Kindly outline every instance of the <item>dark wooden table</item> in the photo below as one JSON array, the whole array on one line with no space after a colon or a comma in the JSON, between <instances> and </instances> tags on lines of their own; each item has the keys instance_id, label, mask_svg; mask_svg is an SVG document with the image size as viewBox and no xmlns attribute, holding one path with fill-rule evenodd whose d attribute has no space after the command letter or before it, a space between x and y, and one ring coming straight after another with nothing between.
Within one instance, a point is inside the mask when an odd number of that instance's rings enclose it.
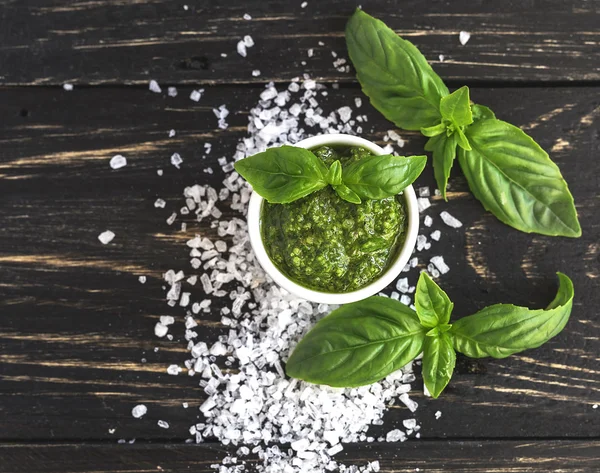
<instances>
[{"instance_id":1,"label":"dark wooden table","mask_svg":"<svg viewBox=\"0 0 600 473\"><path fill-rule=\"evenodd\" d=\"M299 1L187 1L164 1L1 1L0 11L0 472L206 472L227 450L218 444L184 445L192 418L182 401L196 409L204 397L195 377L166 375L166 366L186 359L185 343L156 339L152 331L158 315L169 314L160 285L162 272L187 259L180 243L190 236L165 225L166 215L153 207L157 196L167 200L167 210L179 204L184 185L211 182L198 150L207 139L220 154L232 154L237 142L246 133L247 113L266 82L284 83L305 72L324 83L340 83L326 99L333 110L361 95L352 73L338 72L332 65L331 50L346 58L342 28L356 4L342 0ZM460 174L453 177L449 204L436 203L464 221L462 230L446 233L439 246L452 270L441 281L462 315L499 301L541 307L553 299L557 269L571 275L577 291L573 314L564 332L541 348L502 360L460 360L452 384L438 401L418 396L422 438L401 444L350 444L340 456L348 462L379 459L383 471L490 472L600 471L600 410L592 407L600 402L600 218L598 213L600 174L600 1L594 0L416 1L361 1L364 8L416 43L452 89L467 83L475 101L492 107L498 116L524 128L549 152L571 186L584 232L578 240L522 234L499 223L473 198ZM362 135L379 143L391 125L369 108L372 120ZM179 87L179 96L171 99L148 92L148 79ZM421 152L425 141L419 134L402 132L408 154ZM377 434L401 424L404 408L388 411L384 427L372 427ZM107 160L119 152L131 158L126 172L112 173ZM201 336L211 340L220 331L217 313L205 318ZM229 104L228 130L217 129L212 107ZM244 60L236 53L236 42L247 33L257 42ZM151 406L151 414L137 422L130 409L139 402ZM188 159L180 172L167 163L174 150ZM120 237L103 247L96 236L108 227ZM200 103L189 101L189 93L198 86L207 89ZM417 184L433 186L433 171L428 167ZM471 40L463 47L457 39L460 30L471 32ZM169 419L170 430L157 428L156 419ZM71 93L61 89L66 82L76 85ZM135 444L117 445L117 439L136 440ZM137 281L140 273L149 276L145 286ZM175 138L166 138L170 128L178 130Z\"/></svg>"}]
</instances>

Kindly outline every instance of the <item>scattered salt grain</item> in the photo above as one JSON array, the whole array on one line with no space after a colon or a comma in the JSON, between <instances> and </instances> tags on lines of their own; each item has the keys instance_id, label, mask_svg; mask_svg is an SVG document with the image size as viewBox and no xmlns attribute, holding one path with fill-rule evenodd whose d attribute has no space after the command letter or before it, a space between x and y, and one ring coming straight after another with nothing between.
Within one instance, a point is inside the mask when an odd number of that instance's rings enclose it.
<instances>
[{"instance_id":1,"label":"scattered salt grain","mask_svg":"<svg viewBox=\"0 0 600 473\"><path fill-rule=\"evenodd\" d=\"M154 206L156 208L165 208L166 203L163 199L159 198L155 201Z\"/></svg>"},{"instance_id":2,"label":"scattered salt grain","mask_svg":"<svg viewBox=\"0 0 600 473\"><path fill-rule=\"evenodd\" d=\"M302 2L300 6L304 9L308 4L306 1L304 2Z\"/></svg>"},{"instance_id":3,"label":"scattered salt grain","mask_svg":"<svg viewBox=\"0 0 600 473\"><path fill-rule=\"evenodd\" d=\"M63 89L66 91L72 91L73 89L73 85L69 83L65 83L64 85L63 83Z\"/></svg>"},{"instance_id":4,"label":"scattered salt grain","mask_svg":"<svg viewBox=\"0 0 600 473\"><path fill-rule=\"evenodd\" d=\"M168 225L172 225L175 221L177 217L177 215L176 213L172 213L166 220L166 222Z\"/></svg>"},{"instance_id":5,"label":"scattered salt grain","mask_svg":"<svg viewBox=\"0 0 600 473\"><path fill-rule=\"evenodd\" d=\"M440 62L444 62L445 58L446 57L442 54L439 55L439 60Z\"/></svg>"},{"instance_id":6,"label":"scattered salt grain","mask_svg":"<svg viewBox=\"0 0 600 473\"><path fill-rule=\"evenodd\" d=\"M190 95L189 98L193 101L197 102L201 99L204 89L199 89L201 90L193 90Z\"/></svg>"},{"instance_id":7,"label":"scattered salt grain","mask_svg":"<svg viewBox=\"0 0 600 473\"><path fill-rule=\"evenodd\" d=\"M162 176L163 174L163 170L161 169L157 169L157 174L158 176Z\"/></svg>"},{"instance_id":8,"label":"scattered salt grain","mask_svg":"<svg viewBox=\"0 0 600 473\"><path fill-rule=\"evenodd\" d=\"M163 338L168 332L168 327L163 324L159 322L155 325L154 331L155 335L160 338Z\"/></svg>"},{"instance_id":9,"label":"scattered salt grain","mask_svg":"<svg viewBox=\"0 0 600 473\"><path fill-rule=\"evenodd\" d=\"M181 157L178 153L174 153L171 157L170 160L172 165L176 167L178 169L180 169L180 165L183 163L183 159Z\"/></svg>"},{"instance_id":10,"label":"scattered salt grain","mask_svg":"<svg viewBox=\"0 0 600 473\"><path fill-rule=\"evenodd\" d=\"M397 441L404 442L406 439L406 434L400 430L399 429L395 429L390 431L386 434L386 439L385 437L386 442L399 442Z\"/></svg>"},{"instance_id":11,"label":"scattered salt grain","mask_svg":"<svg viewBox=\"0 0 600 473\"><path fill-rule=\"evenodd\" d=\"M442 412L438 410L438 411L435 412L435 418L436 420L440 418L441 418L442 414Z\"/></svg>"},{"instance_id":12,"label":"scattered salt grain","mask_svg":"<svg viewBox=\"0 0 600 473\"><path fill-rule=\"evenodd\" d=\"M445 263L444 258L441 256L433 256L430 261L434 264L441 274L445 274L450 270L449 266Z\"/></svg>"},{"instance_id":13,"label":"scattered salt grain","mask_svg":"<svg viewBox=\"0 0 600 473\"><path fill-rule=\"evenodd\" d=\"M117 430L113 428L109 428L111 429L108 429L109 434L111 434L111 435L115 433L116 431Z\"/></svg>"},{"instance_id":14,"label":"scattered salt grain","mask_svg":"<svg viewBox=\"0 0 600 473\"><path fill-rule=\"evenodd\" d=\"M252 71L252 75L253 77L257 77L261 75L261 71L257 69L256 69Z\"/></svg>"},{"instance_id":15,"label":"scattered salt grain","mask_svg":"<svg viewBox=\"0 0 600 473\"><path fill-rule=\"evenodd\" d=\"M246 46L243 40L239 40L237 44L237 51L240 56L245 57L247 56L247 53Z\"/></svg>"},{"instance_id":16,"label":"scattered salt grain","mask_svg":"<svg viewBox=\"0 0 600 473\"><path fill-rule=\"evenodd\" d=\"M167 92L168 96L172 97L176 97L178 93L176 87L168 87L168 91Z\"/></svg>"},{"instance_id":17,"label":"scattered salt grain","mask_svg":"<svg viewBox=\"0 0 600 473\"><path fill-rule=\"evenodd\" d=\"M132 416L135 418L140 418L144 416L147 412L147 407L143 404L139 404L141 405L136 405L132 410Z\"/></svg>"},{"instance_id":18,"label":"scattered salt grain","mask_svg":"<svg viewBox=\"0 0 600 473\"><path fill-rule=\"evenodd\" d=\"M252 47L253 47L255 43L254 43L253 39L250 35L246 35L245 37L244 35L243 41L245 45L247 48Z\"/></svg>"},{"instance_id":19,"label":"scattered salt grain","mask_svg":"<svg viewBox=\"0 0 600 473\"><path fill-rule=\"evenodd\" d=\"M332 447L327 450L327 454L330 456L334 456L335 455L343 450L343 448L342 444L339 444L338 442L338 444Z\"/></svg>"},{"instance_id":20,"label":"scattered salt grain","mask_svg":"<svg viewBox=\"0 0 600 473\"><path fill-rule=\"evenodd\" d=\"M430 195L430 191L429 187L420 187L418 190L420 198L421 197L429 197Z\"/></svg>"},{"instance_id":21,"label":"scattered salt grain","mask_svg":"<svg viewBox=\"0 0 600 473\"><path fill-rule=\"evenodd\" d=\"M161 93L162 91L158 83L154 80L150 80L149 85L149 90L155 93Z\"/></svg>"},{"instance_id":22,"label":"scattered salt grain","mask_svg":"<svg viewBox=\"0 0 600 473\"><path fill-rule=\"evenodd\" d=\"M171 138L175 136L176 136L176 131L173 129L172 128L169 132L168 136Z\"/></svg>"},{"instance_id":23,"label":"scattered salt grain","mask_svg":"<svg viewBox=\"0 0 600 473\"><path fill-rule=\"evenodd\" d=\"M144 275L138 277L138 281L142 284L145 284L147 280L146 276L142 276Z\"/></svg>"},{"instance_id":24,"label":"scattered salt grain","mask_svg":"<svg viewBox=\"0 0 600 473\"><path fill-rule=\"evenodd\" d=\"M307 51L307 55L309 58L313 57L314 51L312 48L309 48Z\"/></svg>"},{"instance_id":25,"label":"scattered salt grain","mask_svg":"<svg viewBox=\"0 0 600 473\"><path fill-rule=\"evenodd\" d=\"M429 216L425 216L424 220L424 224L426 227L430 227L432 225L433 221L432 217Z\"/></svg>"},{"instance_id":26,"label":"scattered salt grain","mask_svg":"<svg viewBox=\"0 0 600 473\"><path fill-rule=\"evenodd\" d=\"M439 241L441 236L441 232L438 230L436 230L432 232L430 236L433 240L438 241Z\"/></svg>"},{"instance_id":27,"label":"scattered salt grain","mask_svg":"<svg viewBox=\"0 0 600 473\"><path fill-rule=\"evenodd\" d=\"M246 13L243 15L243 19L246 20L251 20L252 18L250 14Z\"/></svg>"},{"instance_id":28,"label":"scattered salt grain","mask_svg":"<svg viewBox=\"0 0 600 473\"><path fill-rule=\"evenodd\" d=\"M337 111L343 123L347 123L350 119L352 114L352 110L349 106L340 107Z\"/></svg>"},{"instance_id":29,"label":"scattered salt grain","mask_svg":"<svg viewBox=\"0 0 600 473\"><path fill-rule=\"evenodd\" d=\"M431 206L431 204L428 198L424 197L420 197L416 199L418 204L418 209L420 213L427 209Z\"/></svg>"},{"instance_id":30,"label":"scattered salt grain","mask_svg":"<svg viewBox=\"0 0 600 473\"><path fill-rule=\"evenodd\" d=\"M158 420L157 425L162 428L165 429L169 429L169 425L166 421L160 420Z\"/></svg>"},{"instance_id":31,"label":"scattered salt grain","mask_svg":"<svg viewBox=\"0 0 600 473\"><path fill-rule=\"evenodd\" d=\"M459 40L461 44L461 45L465 45L469 40L471 36L470 33L469 33L465 31L461 31L459 34Z\"/></svg>"},{"instance_id":32,"label":"scattered salt grain","mask_svg":"<svg viewBox=\"0 0 600 473\"><path fill-rule=\"evenodd\" d=\"M170 375L174 375L175 376L179 374L179 373L183 371L182 368L175 364L171 364L167 369L167 373Z\"/></svg>"},{"instance_id":33,"label":"scattered salt grain","mask_svg":"<svg viewBox=\"0 0 600 473\"><path fill-rule=\"evenodd\" d=\"M167 316L160 316L160 323L166 326L174 324L175 320L173 316Z\"/></svg>"},{"instance_id":34,"label":"scattered salt grain","mask_svg":"<svg viewBox=\"0 0 600 473\"><path fill-rule=\"evenodd\" d=\"M592 407L594 409L598 409L599 405L597 404L593 404Z\"/></svg>"},{"instance_id":35,"label":"scattered salt grain","mask_svg":"<svg viewBox=\"0 0 600 473\"><path fill-rule=\"evenodd\" d=\"M118 169L123 167L127 165L127 159L123 156L119 154L112 157L109 164L112 169Z\"/></svg>"},{"instance_id":36,"label":"scattered salt grain","mask_svg":"<svg viewBox=\"0 0 600 473\"><path fill-rule=\"evenodd\" d=\"M440 216L445 224L449 226L454 228L458 228L462 227L462 223L457 219L448 213L447 211L440 212Z\"/></svg>"},{"instance_id":37,"label":"scattered salt grain","mask_svg":"<svg viewBox=\"0 0 600 473\"><path fill-rule=\"evenodd\" d=\"M99 235L98 238L101 243L105 245L109 243L114 239L115 235L116 234L109 230L106 230Z\"/></svg>"},{"instance_id":38,"label":"scattered salt grain","mask_svg":"<svg viewBox=\"0 0 600 473\"><path fill-rule=\"evenodd\" d=\"M403 293L407 293L409 288L409 285L408 278L401 278L397 281L396 286L397 290Z\"/></svg>"}]
</instances>

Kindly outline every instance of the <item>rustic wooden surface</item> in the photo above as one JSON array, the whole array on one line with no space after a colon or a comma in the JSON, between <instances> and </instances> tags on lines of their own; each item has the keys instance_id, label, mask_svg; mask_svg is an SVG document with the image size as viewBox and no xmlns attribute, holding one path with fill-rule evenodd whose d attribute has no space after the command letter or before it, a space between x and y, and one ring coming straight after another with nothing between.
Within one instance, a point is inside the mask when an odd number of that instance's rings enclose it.
<instances>
[{"instance_id":1,"label":"rustic wooden surface","mask_svg":"<svg viewBox=\"0 0 600 473\"><path fill-rule=\"evenodd\" d=\"M189 259L181 243L198 228L182 233L164 223L169 214L180 207L183 186L218 181L201 171L212 162L199 159L204 141L213 143L212 165L219 156L232 154L238 139L246 134L247 114L267 80L282 82L305 71L328 82L346 83L319 101L333 110L362 95L351 74L333 69L332 49L345 57L342 29L353 2L310 2L306 9L280 2L255 2L236 5L202 1L186 11L176 2L0 2L0 355L0 472L158 471L208 471L221 455L221 447L184 445L193 410L204 400L196 378L167 376L166 367L187 358L182 340L157 340L152 329L158 315L179 313L164 304L160 275L169 268L187 268ZM499 117L523 127L551 153L571 187L584 231L578 240L522 234L496 222L471 195L459 172L451 178L450 203L433 202L432 216L444 209L463 220L463 229L441 228L444 236L429 254L443 254L452 271L440 280L462 316L497 301L544 307L556 291L555 270L569 274L575 282L576 300L571 321L563 333L543 347L503 360L459 360L457 372L443 397L435 401L421 397L414 383L423 440L404 444L347 445L348 462L379 459L384 471L599 471L600 412L599 341L600 220L597 213L600 178L599 1L432 2L362 2L364 7L416 42L446 80L474 85L471 98L494 109ZM380 142L391 125L365 104L370 120L362 136ZM169 99L146 90L149 77L179 86L180 96ZM387 431L411 416L404 408L392 408L375 434ZM226 102L231 110L228 130L219 130L211 108ZM249 32L257 42L244 60L235 53L236 41ZM403 132L406 154L422 152L424 141L418 134ZM210 340L221 331L216 314L205 317L202 336ZM190 84L210 84L199 104L189 101ZM118 152L129 157L127 168L111 171L107 160ZM112 244L103 247L96 236L108 227L118 235ZM132 419L130 409L139 402L151 407L143 420ZM181 171L168 164L174 150L185 158ZM433 173L428 167L417 184L433 186ZM465 47L458 43L459 30L471 31L472 37ZM78 84L69 94L55 85L68 81ZM168 201L165 209L153 208L157 196ZM169 420L170 430L157 428L157 419ZM115 445L121 439L137 439L135 445ZM145 286L136 281L141 273L149 277ZM315 57L306 58L306 49L315 47ZM250 74L257 67L263 72L257 79ZM178 130L175 138L166 136L170 128ZM448 59L436 65L440 52ZM246 11L254 20L240 19Z\"/></svg>"}]
</instances>

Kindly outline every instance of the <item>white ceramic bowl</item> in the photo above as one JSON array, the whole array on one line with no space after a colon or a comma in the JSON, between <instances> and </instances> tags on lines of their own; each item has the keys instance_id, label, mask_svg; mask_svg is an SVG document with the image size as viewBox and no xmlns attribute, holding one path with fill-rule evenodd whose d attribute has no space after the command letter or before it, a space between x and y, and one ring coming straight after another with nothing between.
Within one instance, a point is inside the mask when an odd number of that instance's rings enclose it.
<instances>
[{"instance_id":1,"label":"white ceramic bowl","mask_svg":"<svg viewBox=\"0 0 600 473\"><path fill-rule=\"evenodd\" d=\"M287 277L272 262L265 249L261 234L261 212L264 199L254 191L251 195L248 212L248 226L250 241L259 263L274 281L283 288L297 296L313 302L332 304L345 304L358 301L378 293L392 282L400 273L410 258L416 242L419 228L419 216L416 196L412 186L408 186L403 192L408 216L407 232L404 244L398 251L397 255L386 271L377 279L366 286L354 291L343 293L330 293L313 290L298 284ZM384 150L379 146L367 140L356 136L344 134L326 134L304 139L293 146L312 149L325 145L339 145L366 148L375 155L381 155L385 154Z\"/></svg>"}]
</instances>

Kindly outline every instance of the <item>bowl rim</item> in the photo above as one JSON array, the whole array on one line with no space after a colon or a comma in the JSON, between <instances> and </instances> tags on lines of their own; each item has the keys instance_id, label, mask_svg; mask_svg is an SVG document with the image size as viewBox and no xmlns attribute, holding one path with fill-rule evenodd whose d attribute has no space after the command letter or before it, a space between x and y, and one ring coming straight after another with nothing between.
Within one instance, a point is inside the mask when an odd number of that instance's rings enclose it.
<instances>
[{"instance_id":1,"label":"bowl rim","mask_svg":"<svg viewBox=\"0 0 600 473\"><path fill-rule=\"evenodd\" d=\"M318 303L335 304L347 304L361 300L378 293L390 284L400 274L410 258L415 246L419 229L419 215L416 194L411 184L402 193L405 200L408 219L406 238L395 259L385 272L369 284L354 291L343 293L330 293L307 288L291 280L276 267L267 254L260 230L260 216L264 199L254 191L250 198L247 217L248 229L250 242L259 263L264 270L277 284L291 293L306 300ZM319 146L330 145L359 146L367 149L375 155L382 155L386 154L383 148L372 142L357 136L345 134L325 134L311 137L298 142L293 146L311 149Z\"/></svg>"}]
</instances>

